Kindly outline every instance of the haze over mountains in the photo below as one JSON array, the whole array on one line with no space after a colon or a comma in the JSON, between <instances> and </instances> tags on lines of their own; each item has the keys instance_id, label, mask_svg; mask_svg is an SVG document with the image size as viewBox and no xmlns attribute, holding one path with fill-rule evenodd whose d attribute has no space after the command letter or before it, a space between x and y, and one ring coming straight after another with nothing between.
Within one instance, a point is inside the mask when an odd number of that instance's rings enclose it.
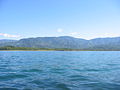
<instances>
[{"instance_id":1,"label":"haze over mountains","mask_svg":"<svg viewBox=\"0 0 120 90\"><path fill-rule=\"evenodd\" d=\"M89 50L120 50L120 37L108 38L97 38L89 40L77 38L72 37L68 36L61 36L59 37L44 37L30 38L26 38L18 40L0 40L0 47L7 46L25 47L40 48L65 48L74 49Z\"/></svg>"}]
</instances>

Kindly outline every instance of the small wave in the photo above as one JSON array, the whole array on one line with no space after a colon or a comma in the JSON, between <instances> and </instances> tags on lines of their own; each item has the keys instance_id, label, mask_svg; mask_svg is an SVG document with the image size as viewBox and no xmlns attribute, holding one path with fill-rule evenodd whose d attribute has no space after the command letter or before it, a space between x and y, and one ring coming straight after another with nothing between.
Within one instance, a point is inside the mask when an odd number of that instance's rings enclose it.
<instances>
[{"instance_id":1,"label":"small wave","mask_svg":"<svg viewBox=\"0 0 120 90\"><path fill-rule=\"evenodd\" d=\"M71 82L72 81L89 81L91 79L87 79L89 78L81 75L71 75L73 76L69 76Z\"/></svg>"},{"instance_id":2,"label":"small wave","mask_svg":"<svg viewBox=\"0 0 120 90\"><path fill-rule=\"evenodd\" d=\"M69 86L63 83L59 83L55 85L56 89L67 90L72 90L68 87Z\"/></svg>"},{"instance_id":3,"label":"small wave","mask_svg":"<svg viewBox=\"0 0 120 90\"><path fill-rule=\"evenodd\" d=\"M23 78L28 77L26 75L18 74L11 74L13 75L8 75L0 76L0 80L9 80L17 78L18 79L19 78Z\"/></svg>"},{"instance_id":4,"label":"small wave","mask_svg":"<svg viewBox=\"0 0 120 90\"><path fill-rule=\"evenodd\" d=\"M61 74L65 73L65 69L55 68L53 68L53 70L52 68L50 72L55 73Z\"/></svg>"},{"instance_id":5,"label":"small wave","mask_svg":"<svg viewBox=\"0 0 120 90\"><path fill-rule=\"evenodd\" d=\"M36 69L32 69L28 70L24 70L21 72L42 72L42 70Z\"/></svg>"},{"instance_id":6,"label":"small wave","mask_svg":"<svg viewBox=\"0 0 120 90\"><path fill-rule=\"evenodd\" d=\"M31 82L30 83L38 84L36 85L44 84L42 81L38 80L34 80Z\"/></svg>"},{"instance_id":7,"label":"small wave","mask_svg":"<svg viewBox=\"0 0 120 90\"><path fill-rule=\"evenodd\" d=\"M0 90L18 90L20 89L14 88L0 88Z\"/></svg>"}]
</instances>

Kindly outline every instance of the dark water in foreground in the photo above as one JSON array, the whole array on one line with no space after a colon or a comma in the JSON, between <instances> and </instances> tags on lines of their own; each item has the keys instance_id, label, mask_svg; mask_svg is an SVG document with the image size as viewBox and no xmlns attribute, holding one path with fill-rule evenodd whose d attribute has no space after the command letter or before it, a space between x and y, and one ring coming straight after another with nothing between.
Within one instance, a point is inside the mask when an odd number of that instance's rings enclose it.
<instances>
[{"instance_id":1,"label":"dark water in foreground","mask_svg":"<svg viewBox=\"0 0 120 90\"><path fill-rule=\"evenodd\" d=\"M120 52L116 51L99 51L82 51L78 52L72 51L73 52L65 51L1 51L0 54L0 90L120 90Z\"/></svg>"}]
</instances>

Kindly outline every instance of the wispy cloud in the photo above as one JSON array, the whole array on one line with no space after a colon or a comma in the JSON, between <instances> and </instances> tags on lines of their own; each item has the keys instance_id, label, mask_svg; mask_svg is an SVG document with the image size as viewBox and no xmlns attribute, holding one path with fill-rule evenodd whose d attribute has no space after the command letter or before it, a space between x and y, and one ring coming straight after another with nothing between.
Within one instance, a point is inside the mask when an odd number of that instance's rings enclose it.
<instances>
[{"instance_id":1,"label":"wispy cloud","mask_svg":"<svg viewBox=\"0 0 120 90\"><path fill-rule=\"evenodd\" d=\"M74 32L70 33L71 36L75 36L78 35L78 32Z\"/></svg>"},{"instance_id":2,"label":"wispy cloud","mask_svg":"<svg viewBox=\"0 0 120 90\"><path fill-rule=\"evenodd\" d=\"M72 32L70 33L69 34L69 35L77 38L81 38L82 35L78 32Z\"/></svg>"},{"instance_id":3,"label":"wispy cloud","mask_svg":"<svg viewBox=\"0 0 120 90\"><path fill-rule=\"evenodd\" d=\"M17 38L21 36L19 35L13 35L4 33L0 33L0 37L1 36L12 38Z\"/></svg>"},{"instance_id":4,"label":"wispy cloud","mask_svg":"<svg viewBox=\"0 0 120 90\"><path fill-rule=\"evenodd\" d=\"M59 28L58 27L57 32L63 32L63 29Z\"/></svg>"}]
</instances>

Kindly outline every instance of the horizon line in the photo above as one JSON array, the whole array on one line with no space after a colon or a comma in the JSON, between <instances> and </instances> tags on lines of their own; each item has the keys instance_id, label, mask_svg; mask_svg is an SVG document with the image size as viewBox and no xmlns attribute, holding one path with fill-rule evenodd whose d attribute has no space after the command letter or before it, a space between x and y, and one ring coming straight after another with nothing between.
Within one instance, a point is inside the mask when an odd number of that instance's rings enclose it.
<instances>
[{"instance_id":1,"label":"horizon line","mask_svg":"<svg viewBox=\"0 0 120 90\"><path fill-rule=\"evenodd\" d=\"M24 39L37 38L52 38L53 37L53 38L57 37L55 38L60 37L70 37L80 39L89 40L96 39L109 38L116 38L120 37L120 36L107 37L99 37L88 39L77 37L71 36L41 36L39 37L28 37L17 39L0 39L1 40L19 40Z\"/></svg>"}]
</instances>

